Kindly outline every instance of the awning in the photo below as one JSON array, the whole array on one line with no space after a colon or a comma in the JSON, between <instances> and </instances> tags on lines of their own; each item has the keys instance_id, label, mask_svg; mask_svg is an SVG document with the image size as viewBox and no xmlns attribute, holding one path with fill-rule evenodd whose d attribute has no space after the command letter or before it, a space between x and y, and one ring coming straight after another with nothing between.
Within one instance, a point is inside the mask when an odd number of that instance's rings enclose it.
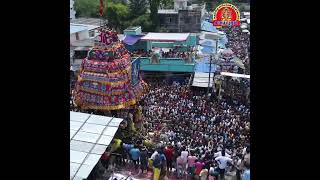
<instances>
[{"instance_id":1,"label":"awning","mask_svg":"<svg viewBox=\"0 0 320 180\"><path fill-rule=\"evenodd\" d=\"M171 42L182 41L186 41L190 34L191 33L148 33L148 34L141 38L141 40L146 41L154 41Z\"/></svg>"},{"instance_id":2,"label":"awning","mask_svg":"<svg viewBox=\"0 0 320 180\"><path fill-rule=\"evenodd\" d=\"M124 39L123 40L124 43L128 45L133 45L134 44L142 38L144 36L138 35L126 35Z\"/></svg>"},{"instance_id":3,"label":"awning","mask_svg":"<svg viewBox=\"0 0 320 180\"><path fill-rule=\"evenodd\" d=\"M217 32L218 31L214 25L213 27L213 24L207 21L202 21L201 26L201 30L204 31L213 32Z\"/></svg>"},{"instance_id":4,"label":"awning","mask_svg":"<svg viewBox=\"0 0 320 180\"><path fill-rule=\"evenodd\" d=\"M209 46L200 46L200 49L199 47L201 54L207 54L211 55L211 54L215 53L215 48L213 48Z\"/></svg>"},{"instance_id":5,"label":"awning","mask_svg":"<svg viewBox=\"0 0 320 180\"><path fill-rule=\"evenodd\" d=\"M197 72L195 72L194 74L193 83L192 81L192 86L201 87L208 87L209 81L209 73ZM213 85L214 73L211 73L210 76L210 87L214 86Z\"/></svg>"},{"instance_id":6,"label":"awning","mask_svg":"<svg viewBox=\"0 0 320 180\"><path fill-rule=\"evenodd\" d=\"M203 40L199 40L199 44L203 46L215 47L217 45L215 44L216 42L212 40L205 39Z\"/></svg>"},{"instance_id":7,"label":"awning","mask_svg":"<svg viewBox=\"0 0 320 180\"><path fill-rule=\"evenodd\" d=\"M250 75L242 74L232 73L226 72L222 72L219 74L226 76L237 77L241 78L245 78L250 79Z\"/></svg>"}]
</instances>

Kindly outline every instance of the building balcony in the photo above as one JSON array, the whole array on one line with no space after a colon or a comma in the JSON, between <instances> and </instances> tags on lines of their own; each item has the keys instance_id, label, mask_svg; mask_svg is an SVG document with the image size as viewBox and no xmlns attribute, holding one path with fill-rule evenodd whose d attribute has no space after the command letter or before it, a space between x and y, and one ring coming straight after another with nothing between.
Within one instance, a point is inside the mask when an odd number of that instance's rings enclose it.
<instances>
[{"instance_id":1,"label":"building balcony","mask_svg":"<svg viewBox=\"0 0 320 180\"><path fill-rule=\"evenodd\" d=\"M189 63L184 60L180 58L160 58L160 63L156 64L151 63L151 59L148 57L141 57L140 60L141 61L140 68L143 71L153 71L172 72L194 72L194 68L195 64L193 63Z\"/></svg>"}]
</instances>

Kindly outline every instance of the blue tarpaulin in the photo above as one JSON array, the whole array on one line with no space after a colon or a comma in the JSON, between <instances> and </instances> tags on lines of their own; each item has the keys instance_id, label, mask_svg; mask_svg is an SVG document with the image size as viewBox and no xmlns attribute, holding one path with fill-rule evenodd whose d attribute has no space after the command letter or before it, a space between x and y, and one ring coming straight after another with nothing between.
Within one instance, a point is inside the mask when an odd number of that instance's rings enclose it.
<instances>
[{"instance_id":1,"label":"blue tarpaulin","mask_svg":"<svg viewBox=\"0 0 320 180\"><path fill-rule=\"evenodd\" d=\"M213 32L218 32L218 31L214 25L213 27L213 24L207 21L202 21L201 25L201 29L202 31Z\"/></svg>"},{"instance_id":2,"label":"blue tarpaulin","mask_svg":"<svg viewBox=\"0 0 320 180\"><path fill-rule=\"evenodd\" d=\"M211 54L215 52L215 48L207 46L201 46L200 49L201 53L204 54Z\"/></svg>"},{"instance_id":3,"label":"blue tarpaulin","mask_svg":"<svg viewBox=\"0 0 320 180\"><path fill-rule=\"evenodd\" d=\"M138 41L144 36L142 35L126 35L123 41L124 43L128 45L132 45L136 43Z\"/></svg>"},{"instance_id":4,"label":"blue tarpaulin","mask_svg":"<svg viewBox=\"0 0 320 180\"><path fill-rule=\"evenodd\" d=\"M208 73L210 68L209 67L209 57L204 57L206 58L202 58L204 59L200 61L197 61L195 65L195 70L193 71L198 72L203 72ZM212 73L216 71L217 67L217 65L213 64L212 63L211 70Z\"/></svg>"}]
</instances>

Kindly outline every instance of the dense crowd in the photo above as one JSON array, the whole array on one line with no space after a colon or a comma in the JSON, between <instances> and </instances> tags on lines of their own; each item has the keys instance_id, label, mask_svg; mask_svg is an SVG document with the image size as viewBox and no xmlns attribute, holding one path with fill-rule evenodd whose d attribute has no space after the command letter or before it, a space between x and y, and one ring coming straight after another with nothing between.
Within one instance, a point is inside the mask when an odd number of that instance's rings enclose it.
<instances>
[{"instance_id":1,"label":"dense crowd","mask_svg":"<svg viewBox=\"0 0 320 180\"><path fill-rule=\"evenodd\" d=\"M154 173L161 177L173 173L173 167L175 176L179 178L186 176L191 176L203 179L207 179L209 175L223 178L225 171L235 171L239 180L241 175L248 176L250 169L250 111L249 107L234 100L231 103L224 99L220 100L207 98L205 91L188 87L185 82L181 84L174 82L173 84L169 84L160 80L154 79L149 81L150 91L142 97L140 104L142 109L142 128L140 136L131 141L122 141L119 146L119 150L112 152L116 154L113 163L120 165L124 161L131 161L133 165L136 169L141 168L141 174L150 167L153 167ZM128 122L136 122L131 114Z\"/></svg>"},{"instance_id":2,"label":"dense crowd","mask_svg":"<svg viewBox=\"0 0 320 180\"><path fill-rule=\"evenodd\" d=\"M240 27L227 27L222 30L227 33L228 42L226 45L226 47L231 49L238 58L240 58L247 68L246 69L246 74L251 74L247 71L249 71L250 63L250 54L249 56L250 48L250 35L247 33L242 31Z\"/></svg>"},{"instance_id":3,"label":"dense crowd","mask_svg":"<svg viewBox=\"0 0 320 180\"><path fill-rule=\"evenodd\" d=\"M237 180L243 179L248 180L250 175L250 121L249 84L249 80L234 80L230 79L224 80L222 88L222 98L217 98L214 92L211 97L207 97L206 90L187 86L187 81L169 83L162 79L153 79L146 80L149 85L147 93L141 97L139 104L132 110L106 112L91 110L82 110L74 105L73 96L76 77L72 75L70 85L70 106L71 110L108 116L115 116L125 119L111 144L101 158L93 172L95 177L105 173L105 169L111 169L127 167L132 167L134 171L143 174L149 170L153 169L153 179L157 180L170 175L180 179L187 176L205 180L209 177L224 179L225 172L236 172ZM228 39L227 47L231 49L248 67L249 63L249 35L242 32L240 28L233 28L231 32L227 27L226 31ZM166 52L160 51L160 56L166 58L179 58L186 59L192 53L179 52L173 48ZM137 50L132 52L132 56L149 57L155 52L151 51Z\"/></svg>"},{"instance_id":4,"label":"dense crowd","mask_svg":"<svg viewBox=\"0 0 320 180\"><path fill-rule=\"evenodd\" d=\"M152 53L152 51L151 50L147 51L146 51L143 49L139 49L131 51L131 56L136 57L140 57L138 56L145 57L150 57Z\"/></svg>"},{"instance_id":5,"label":"dense crowd","mask_svg":"<svg viewBox=\"0 0 320 180\"><path fill-rule=\"evenodd\" d=\"M183 52L180 51L176 48L171 48L166 51L160 49L159 54L160 57L165 58L180 58L185 60L189 58L189 56L193 56L196 54L191 50L187 50L189 51ZM155 55L155 51L153 50L146 51L142 49L136 49L138 50L133 50L131 53L132 56L135 57L139 56L144 57L151 57L154 53Z\"/></svg>"},{"instance_id":6,"label":"dense crowd","mask_svg":"<svg viewBox=\"0 0 320 180\"><path fill-rule=\"evenodd\" d=\"M222 86L224 98L228 101L230 102L235 100L242 103L246 105L250 103L250 83L249 79L233 79L229 78L224 81L223 82Z\"/></svg>"}]
</instances>

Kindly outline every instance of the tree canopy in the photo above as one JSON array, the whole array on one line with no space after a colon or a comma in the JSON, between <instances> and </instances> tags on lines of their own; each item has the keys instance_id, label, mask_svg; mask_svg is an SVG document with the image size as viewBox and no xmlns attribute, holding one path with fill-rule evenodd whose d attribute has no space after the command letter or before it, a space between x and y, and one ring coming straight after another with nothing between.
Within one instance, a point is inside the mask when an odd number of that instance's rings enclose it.
<instances>
[{"instance_id":1,"label":"tree canopy","mask_svg":"<svg viewBox=\"0 0 320 180\"><path fill-rule=\"evenodd\" d=\"M100 5L99 0L76 0L74 4L75 9L77 18L78 17L99 17L99 7Z\"/></svg>"},{"instance_id":2,"label":"tree canopy","mask_svg":"<svg viewBox=\"0 0 320 180\"><path fill-rule=\"evenodd\" d=\"M124 27L123 28L124 22L128 19L129 13L129 7L121 3L117 3L107 2L107 5L104 10L104 19L105 17L108 21L108 24L115 28L118 31L122 30Z\"/></svg>"},{"instance_id":3,"label":"tree canopy","mask_svg":"<svg viewBox=\"0 0 320 180\"><path fill-rule=\"evenodd\" d=\"M160 3L161 0L149 0L150 10L150 18L152 22L152 25L155 31L157 31L159 25L158 10Z\"/></svg>"},{"instance_id":4,"label":"tree canopy","mask_svg":"<svg viewBox=\"0 0 320 180\"><path fill-rule=\"evenodd\" d=\"M147 0L129 0L129 3L130 15L135 18L139 16L141 16L145 14L147 10Z\"/></svg>"},{"instance_id":5,"label":"tree canopy","mask_svg":"<svg viewBox=\"0 0 320 180\"><path fill-rule=\"evenodd\" d=\"M129 0L129 4L124 0L104 0L104 14L103 18L108 20L108 25L114 27L117 31L121 31L129 26L135 26L139 25L143 27L143 31L157 31L159 26L158 11L160 4L162 8L168 9L173 8L173 0ZM100 0L76 0L75 3L76 17L88 17L99 18L99 12Z\"/></svg>"}]
</instances>

